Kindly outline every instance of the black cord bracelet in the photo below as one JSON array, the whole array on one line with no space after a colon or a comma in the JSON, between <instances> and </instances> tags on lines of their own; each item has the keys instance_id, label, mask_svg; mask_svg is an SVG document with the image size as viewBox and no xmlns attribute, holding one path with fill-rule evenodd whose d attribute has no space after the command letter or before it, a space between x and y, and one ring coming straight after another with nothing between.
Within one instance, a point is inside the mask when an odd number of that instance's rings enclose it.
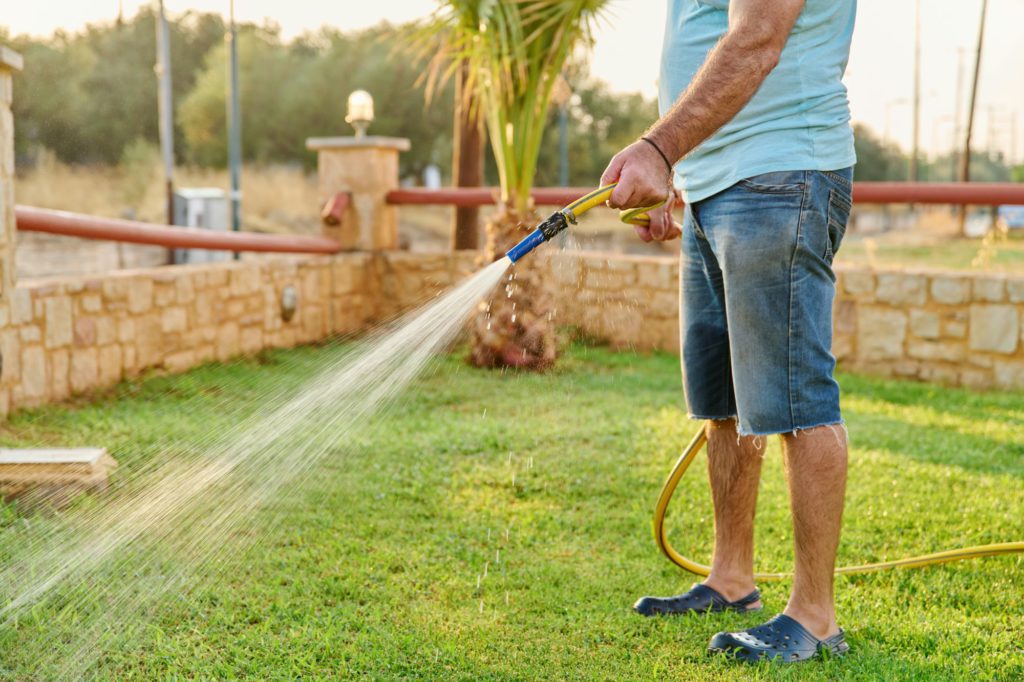
<instances>
[{"instance_id":1,"label":"black cord bracelet","mask_svg":"<svg viewBox=\"0 0 1024 682\"><path fill-rule=\"evenodd\" d=\"M664 161L670 173L674 172L673 171L673 165L668 158L656 143L647 137L643 137L639 138L643 141L647 143L655 149Z\"/></svg>"}]
</instances>

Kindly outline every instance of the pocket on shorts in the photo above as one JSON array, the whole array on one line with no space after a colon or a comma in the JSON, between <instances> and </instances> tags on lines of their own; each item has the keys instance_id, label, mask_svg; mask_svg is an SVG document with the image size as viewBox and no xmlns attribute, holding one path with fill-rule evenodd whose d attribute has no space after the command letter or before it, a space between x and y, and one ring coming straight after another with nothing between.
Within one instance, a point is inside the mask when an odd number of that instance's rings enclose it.
<instances>
[{"instance_id":1,"label":"pocket on shorts","mask_svg":"<svg viewBox=\"0 0 1024 682\"><path fill-rule=\"evenodd\" d=\"M824 257L827 262L831 264L840 246L846 230L852 206L851 200L842 190L830 189L829 194L827 223L828 235Z\"/></svg>"},{"instance_id":2,"label":"pocket on shorts","mask_svg":"<svg viewBox=\"0 0 1024 682\"><path fill-rule=\"evenodd\" d=\"M781 194L800 193L804 191L806 184L806 173L802 171L784 171L782 172L773 172L756 175L739 181L735 186L754 192L765 194Z\"/></svg>"}]
</instances>

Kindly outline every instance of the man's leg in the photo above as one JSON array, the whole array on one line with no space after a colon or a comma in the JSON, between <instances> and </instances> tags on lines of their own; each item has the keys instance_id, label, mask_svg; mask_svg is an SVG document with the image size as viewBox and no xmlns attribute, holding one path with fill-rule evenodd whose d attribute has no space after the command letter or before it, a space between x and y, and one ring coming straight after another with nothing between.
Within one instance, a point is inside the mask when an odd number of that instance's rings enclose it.
<instances>
[{"instance_id":1,"label":"man's leg","mask_svg":"<svg viewBox=\"0 0 1024 682\"><path fill-rule=\"evenodd\" d=\"M784 613L798 621L820 640L839 632L834 608L833 575L842 519L847 471L847 443L844 429L837 426L822 426L797 433L786 434L783 438L784 454L790 491L796 556L793 590Z\"/></svg>"},{"instance_id":2,"label":"man's leg","mask_svg":"<svg viewBox=\"0 0 1024 682\"><path fill-rule=\"evenodd\" d=\"M755 588L753 576L754 523L763 452L755 447L754 439L749 437L739 438L735 419L708 420L706 428L708 440L708 470L714 508L715 540L711 572L704 583L731 601L735 601L752 593ZM750 606L758 609L762 605L759 600Z\"/></svg>"}]
</instances>

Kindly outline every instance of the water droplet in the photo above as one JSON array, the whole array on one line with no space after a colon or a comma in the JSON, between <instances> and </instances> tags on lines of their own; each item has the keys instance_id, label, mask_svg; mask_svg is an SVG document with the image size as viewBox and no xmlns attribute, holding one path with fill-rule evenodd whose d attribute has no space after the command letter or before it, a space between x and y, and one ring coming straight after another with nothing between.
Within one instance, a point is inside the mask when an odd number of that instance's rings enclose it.
<instances>
[{"instance_id":1,"label":"water droplet","mask_svg":"<svg viewBox=\"0 0 1024 682\"><path fill-rule=\"evenodd\" d=\"M484 578L485 577L489 574L488 573L489 562L485 562L483 574Z\"/></svg>"},{"instance_id":2,"label":"water droplet","mask_svg":"<svg viewBox=\"0 0 1024 682\"><path fill-rule=\"evenodd\" d=\"M496 551L496 555L495 564L500 563L500 549L497 549Z\"/></svg>"},{"instance_id":3,"label":"water droplet","mask_svg":"<svg viewBox=\"0 0 1024 682\"><path fill-rule=\"evenodd\" d=\"M480 601L479 608L479 612L482 613L484 612L484 603L482 599Z\"/></svg>"},{"instance_id":4,"label":"water droplet","mask_svg":"<svg viewBox=\"0 0 1024 682\"><path fill-rule=\"evenodd\" d=\"M516 322L516 314L513 314L511 318L511 322L514 323Z\"/></svg>"},{"instance_id":5,"label":"water droplet","mask_svg":"<svg viewBox=\"0 0 1024 682\"><path fill-rule=\"evenodd\" d=\"M489 320L486 326L487 331L488 330L491 330L492 326L492 324Z\"/></svg>"},{"instance_id":6,"label":"water droplet","mask_svg":"<svg viewBox=\"0 0 1024 682\"><path fill-rule=\"evenodd\" d=\"M476 589L479 591L481 587L481 584L482 576L478 573L476 585Z\"/></svg>"},{"instance_id":7,"label":"water droplet","mask_svg":"<svg viewBox=\"0 0 1024 682\"><path fill-rule=\"evenodd\" d=\"M505 602L506 606L509 605L510 598L510 594L507 590L505 593Z\"/></svg>"}]
</instances>

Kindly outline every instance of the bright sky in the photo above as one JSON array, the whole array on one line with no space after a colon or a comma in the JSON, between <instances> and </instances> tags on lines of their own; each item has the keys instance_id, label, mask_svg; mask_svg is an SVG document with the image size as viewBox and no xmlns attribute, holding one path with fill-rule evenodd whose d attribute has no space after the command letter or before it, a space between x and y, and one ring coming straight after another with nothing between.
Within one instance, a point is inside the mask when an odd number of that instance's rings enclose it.
<instances>
[{"instance_id":1,"label":"bright sky","mask_svg":"<svg viewBox=\"0 0 1024 682\"><path fill-rule=\"evenodd\" d=\"M914 0L859 0L857 27L847 77L854 117L909 149L911 136L911 108L909 102L912 85ZM923 151L948 151L953 139L958 53L963 52L963 86L961 111L965 111L974 53L961 49L975 46L982 0L922 0L922 92L920 141ZM990 0L974 139L979 147L991 146L1008 153L1013 161L1024 162L1024 54L1020 40L1024 17L1024 0ZM592 69L616 90L655 93L665 6L664 0L613 0L608 18L599 28ZM235 0L238 19L257 22L271 16L289 37L324 24L344 30L363 28L385 19L397 23L424 16L436 6L434 0L384 0L377 2L324 2L320 0ZM117 15L119 0L48 0L45 12L35 3L19 3L6 9L0 22L15 33L48 34L57 28L74 30L89 22L112 20ZM189 10L227 12L228 0L164 0L171 14ZM125 16L133 15L145 0L122 0Z\"/></svg>"}]
</instances>

